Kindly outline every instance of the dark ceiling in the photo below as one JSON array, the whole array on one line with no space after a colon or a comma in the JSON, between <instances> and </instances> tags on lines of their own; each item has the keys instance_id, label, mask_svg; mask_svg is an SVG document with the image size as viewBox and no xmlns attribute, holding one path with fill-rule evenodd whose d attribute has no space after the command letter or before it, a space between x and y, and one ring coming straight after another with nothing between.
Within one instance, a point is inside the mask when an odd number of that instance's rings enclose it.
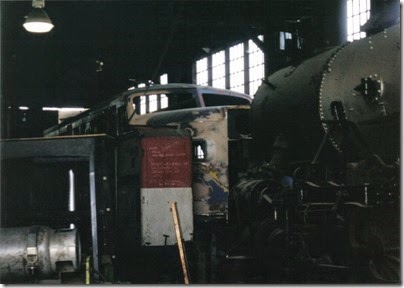
<instances>
[{"instance_id":1,"label":"dark ceiling","mask_svg":"<svg viewBox=\"0 0 404 288\"><path fill-rule=\"evenodd\" d=\"M1 62L2 72L2 97L7 105L44 106L90 106L101 100L125 89L131 85L129 79L147 80L152 79L157 81L160 74L167 72L178 81L190 81L189 70L193 61L198 57L203 55L202 47L218 48L230 42L262 33L264 20L264 0L225 1L53 1L47 0L45 9L56 27L49 33L40 35L28 33L22 26L25 17L31 10L31 1L1 1L2 32L1 36L2 48ZM97 59L104 63L102 72L97 72Z\"/></svg>"}]
</instances>

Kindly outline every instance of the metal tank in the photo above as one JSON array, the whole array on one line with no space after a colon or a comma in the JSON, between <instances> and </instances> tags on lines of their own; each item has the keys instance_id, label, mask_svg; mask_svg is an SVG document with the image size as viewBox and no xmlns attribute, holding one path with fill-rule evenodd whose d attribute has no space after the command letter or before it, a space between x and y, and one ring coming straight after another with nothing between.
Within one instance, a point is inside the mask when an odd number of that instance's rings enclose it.
<instances>
[{"instance_id":1,"label":"metal tank","mask_svg":"<svg viewBox=\"0 0 404 288\"><path fill-rule=\"evenodd\" d=\"M0 228L0 279L2 283L6 282L23 281L24 278L28 278L32 276L41 279L49 277L56 272L73 272L79 269L80 265L80 243L77 229L60 229L56 230L45 226L33 226L31 227L5 228Z\"/></svg>"},{"instance_id":2,"label":"metal tank","mask_svg":"<svg viewBox=\"0 0 404 288\"><path fill-rule=\"evenodd\" d=\"M393 26L379 33L363 39L334 48L305 61L296 66L291 66L278 71L267 78L257 91L252 104L253 137L255 141L257 157L270 159L272 145L278 135L286 137L289 147L290 157L295 160L311 160L324 156L328 157L333 153L344 153L346 160L355 160L369 154L377 154L386 162L396 161L400 152L400 63L400 26Z\"/></svg>"}]
</instances>

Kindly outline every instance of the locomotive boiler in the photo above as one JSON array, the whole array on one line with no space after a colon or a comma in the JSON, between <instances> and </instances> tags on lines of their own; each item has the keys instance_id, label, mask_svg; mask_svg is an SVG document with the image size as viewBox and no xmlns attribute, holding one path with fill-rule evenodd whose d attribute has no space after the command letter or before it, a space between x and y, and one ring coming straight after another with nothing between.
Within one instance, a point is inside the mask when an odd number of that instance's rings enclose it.
<instances>
[{"instance_id":1,"label":"locomotive boiler","mask_svg":"<svg viewBox=\"0 0 404 288\"><path fill-rule=\"evenodd\" d=\"M397 160L399 153L399 127L400 105L400 26L395 26L370 37L332 49L298 65L285 68L271 75L257 91L252 106L252 114L254 126L254 137L260 156L268 157L270 150L266 147L273 137L283 136L288 139L292 160L315 160L323 154L342 153L347 161L357 160L370 153L378 154L383 160L391 163ZM322 154L321 149L327 149L326 144L333 147ZM324 144L323 137L328 139Z\"/></svg>"},{"instance_id":2,"label":"locomotive boiler","mask_svg":"<svg viewBox=\"0 0 404 288\"><path fill-rule=\"evenodd\" d=\"M387 283L400 281L399 169L400 137L400 26L394 26L370 37L331 49L299 64L282 69L269 76L258 89L252 103L251 115L255 165L251 170L250 175L231 190L231 203L234 225L252 240L258 263L258 269L265 282L293 283L350 282L376 282Z\"/></svg>"}]
</instances>

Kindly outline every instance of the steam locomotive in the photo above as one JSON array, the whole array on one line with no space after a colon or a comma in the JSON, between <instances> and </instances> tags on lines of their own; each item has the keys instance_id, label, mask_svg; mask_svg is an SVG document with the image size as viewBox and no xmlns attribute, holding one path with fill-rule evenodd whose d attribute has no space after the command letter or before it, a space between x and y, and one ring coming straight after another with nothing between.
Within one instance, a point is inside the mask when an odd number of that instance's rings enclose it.
<instances>
[{"instance_id":1,"label":"steam locomotive","mask_svg":"<svg viewBox=\"0 0 404 288\"><path fill-rule=\"evenodd\" d=\"M47 130L43 138L2 141L2 213L0 237L1 280L19 283L53 277L54 283L179 283L181 267L176 258L175 242L169 201L177 201L193 283L399 283L400 276L400 26L394 26L370 37L332 49L300 63L280 70L263 80L251 104L247 96L218 89L182 84L157 85L123 93L112 100ZM162 282L159 277L165 273L171 274ZM74 272L75 277L59 276Z\"/></svg>"},{"instance_id":2,"label":"steam locomotive","mask_svg":"<svg viewBox=\"0 0 404 288\"><path fill-rule=\"evenodd\" d=\"M400 203L399 181L400 162L400 28L395 26L362 40L332 49L300 64L282 69L266 79L256 93L251 107L255 159L265 160L252 171L251 177L238 184L231 193L236 223L249 233L254 242L261 272L267 281L290 282L342 281L353 282L396 282L400 280Z\"/></svg>"}]
</instances>

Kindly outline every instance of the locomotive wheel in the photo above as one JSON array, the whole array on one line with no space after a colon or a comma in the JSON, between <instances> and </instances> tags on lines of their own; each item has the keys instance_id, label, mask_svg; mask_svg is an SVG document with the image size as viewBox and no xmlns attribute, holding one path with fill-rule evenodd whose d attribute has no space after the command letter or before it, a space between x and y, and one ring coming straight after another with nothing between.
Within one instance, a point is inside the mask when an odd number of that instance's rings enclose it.
<instances>
[{"instance_id":1,"label":"locomotive wheel","mask_svg":"<svg viewBox=\"0 0 404 288\"><path fill-rule=\"evenodd\" d=\"M358 257L361 266L365 266L368 274L369 274L368 281L372 282L393 283L398 283L400 279L400 232L398 224L394 220L394 209L389 208L380 209L375 212L370 210L360 208L354 210L352 214L350 232L351 246L356 257Z\"/></svg>"},{"instance_id":2,"label":"locomotive wheel","mask_svg":"<svg viewBox=\"0 0 404 288\"><path fill-rule=\"evenodd\" d=\"M386 236L382 232L377 229L372 229L369 241L370 256L369 263L369 270L372 276L377 280L384 282L398 282L400 279L400 250L399 246L392 245L387 242Z\"/></svg>"},{"instance_id":3,"label":"locomotive wheel","mask_svg":"<svg viewBox=\"0 0 404 288\"><path fill-rule=\"evenodd\" d=\"M313 281L313 264L308 254L306 244L299 234L287 234L283 227L270 218L261 222L255 236L256 250L257 260L259 271L268 283L308 283Z\"/></svg>"},{"instance_id":4,"label":"locomotive wheel","mask_svg":"<svg viewBox=\"0 0 404 288\"><path fill-rule=\"evenodd\" d=\"M269 283L277 283L281 282L282 269L286 250L285 235L284 231L278 227L276 225L273 219L264 219L257 228L257 232L255 236L255 243L258 271Z\"/></svg>"}]
</instances>

